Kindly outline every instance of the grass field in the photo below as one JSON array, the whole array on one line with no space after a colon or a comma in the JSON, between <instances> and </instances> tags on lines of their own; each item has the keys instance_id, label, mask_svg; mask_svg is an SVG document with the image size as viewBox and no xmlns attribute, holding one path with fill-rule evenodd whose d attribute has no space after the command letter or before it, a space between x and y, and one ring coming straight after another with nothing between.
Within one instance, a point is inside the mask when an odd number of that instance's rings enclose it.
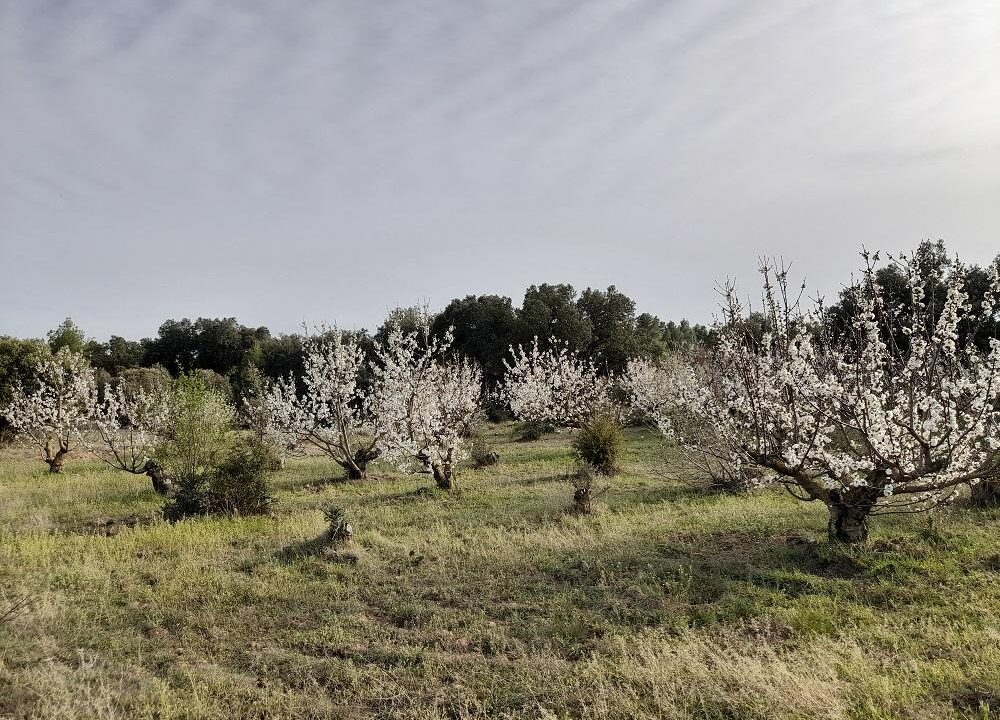
<instances>
[{"instance_id":1,"label":"grass field","mask_svg":"<svg viewBox=\"0 0 1000 720\"><path fill-rule=\"evenodd\" d=\"M506 425L492 430L503 458L499 467L462 470L457 497L428 490L430 479L379 469L375 480L346 484L330 482L335 468L318 458L293 460L274 478L275 510L271 517L195 519L171 525L157 518L161 503L145 477L128 476L83 459L72 460L62 476L47 476L44 464L20 451L5 449L0 462L0 604L26 593L32 603L0 627L0 717L7 718L856 718L989 718L1000 713L1000 514L955 507L932 516L878 518L868 547L849 551L825 543L825 509L772 491L739 497L698 493L671 475L673 451L650 433L630 430L625 474L605 482L591 517L567 514L572 490L562 475L573 465L567 432L532 443L515 443ZM342 505L356 530L352 544L335 550L323 546L323 506Z\"/></svg>"}]
</instances>

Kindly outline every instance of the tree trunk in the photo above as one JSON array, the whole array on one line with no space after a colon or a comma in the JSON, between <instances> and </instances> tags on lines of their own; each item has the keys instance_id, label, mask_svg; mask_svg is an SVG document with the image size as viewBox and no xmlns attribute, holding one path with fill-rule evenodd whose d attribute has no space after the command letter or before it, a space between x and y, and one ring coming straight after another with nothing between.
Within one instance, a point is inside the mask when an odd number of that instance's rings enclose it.
<instances>
[{"instance_id":1,"label":"tree trunk","mask_svg":"<svg viewBox=\"0 0 1000 720\"><path fill-rule=\"evenodd\" d=\"M993 482L983 480L972 486L971 495L972 503L976 506L982 508L991 508L1000 506L1000 482Z\"/></svg>"},{"instance_id":2,"label":"tree trunk","mask_svg":"<svg viewBox=\"0 0 1000 720\"><path fill-rule=\"evenodd\" d=\"M68 452L68 449L61 448L52 456L45 459L49 466L49 474L56 474L61 473L63 469L65 456Z\"/></svg>"},{"instance_id":3,"label":"tree trunk","mask_svg":"<svg viewBox=\"0 0 1000 720\"><path fill-rule=\"evenodd\" d=\"M377 459L379 453L377 449L361 447L355 452L353 457L342 463L347 475L348 479L355 480L367 479L367 470L370 463Z\"/></svg>"},{"instance_id":4,"label":"tree trunk","mask_svg":"<svg viewBox=\"0 0 1000 720\"><path fill-rule=\"evenodd\" d=\"M366 479L367 475L367 468L365 464L360 465L351 459L342 464L346 472L347 479L352 480L359 480Z\"/></svg>"},{"instance_id":5,"label":"tree trunk","mask_svg":"<svg viewBox=\"0 0 1000 720\"><path fill-rule=\"evenodd\" d=\"M832 491L827 502L829 513L828 532L830 541L851 544L867 542L868 534L867 520L882 494L882 489L868 485L843 492Z\"/></svg>"},{"instance_id":6,"label":"tree trunk","mask_svg":"<svg viewBox=\"0 0 1000 720\"><path fill-rule=\"evenodd\" d=\"M454 488L454 479L452 470L449 463L433 463L432 468L433 475L437 488L451 492Z\"/></svg>"},{"instance_id":7,"label":"tree trunk","mask_svg":"<svg viewBox=\"0 0 1000 720\"><path fill-rule=\"evenodd\" d=\"M829 515L828 532L830 541L851 544L867 542L868 535L867 518L870 510L844 505L829 505Z\"/></svg>"},{"instance_id":8,"label":"tree trunk","mask_svg":"<svg viewBox=\"0 0 1000 720\"><path fill-rule=\"evenodd\" d=\"M144 466L144 473L151 479L153 488L156 493L162 495L167 495L173 486L173 481L166 475L161 467L153 461L149 459Z\"/></svg>"}]
</instances>

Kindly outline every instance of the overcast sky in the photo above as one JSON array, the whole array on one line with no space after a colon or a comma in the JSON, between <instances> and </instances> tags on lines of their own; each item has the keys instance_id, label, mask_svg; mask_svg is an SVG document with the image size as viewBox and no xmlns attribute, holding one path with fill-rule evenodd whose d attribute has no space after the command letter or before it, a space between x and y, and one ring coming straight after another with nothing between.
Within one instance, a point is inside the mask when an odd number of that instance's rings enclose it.
<instances>
[{"instance_id":1,"label":"overcast sky","mask_svg":"<svg viewBox=\"0 0 1000 720\"><path fill-rule=\"evenodd\" d=\"M391 307L426 301L438 309L454 296L499 292L519 301L529 283L569 282L578 287L617 285L645 310L670 319L710 320L716 304L715 282L730 275L752 288L757 255L783 255L812 286L832 294L855 266L860 245L896 250L941 237L967 260L983 263L1000 251L1000 4L994 0L900 1L534 0L278 1L4 0L0 3L0 334L39 336L69 314L92 336L150 336L166 317L226 316L288 332L304 321L375 327Z\"/></svg>"}]
</instances>

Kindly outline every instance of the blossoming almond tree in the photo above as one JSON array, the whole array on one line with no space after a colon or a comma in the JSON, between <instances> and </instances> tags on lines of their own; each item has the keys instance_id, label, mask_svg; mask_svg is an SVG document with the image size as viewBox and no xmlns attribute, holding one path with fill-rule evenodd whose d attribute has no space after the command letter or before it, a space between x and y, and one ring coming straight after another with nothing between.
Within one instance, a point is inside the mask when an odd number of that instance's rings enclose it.
<instances>
[{"instance_id":1,"label":"blossoming almond tree","mask_svg":"<svg viewBox=\"0 0 1000 720\"><path fill-rule=\"evenodd\" d=\"M296 444L308 444L320 450L340 465L351 479L367 478L368 464L378 457L380 435L377 422L366 410L363 394L359 387L359 375L364 364L364 353L352 336L342 331L332 330L307 340L304 349L304 395L297 397L293 378L282 379L270 386L263 399L263 409L268 416L267 422L275 433L292 438Z\"/></svg>"},{"instance_id":2,"label":"blossoming almond tree","mask_svg":"<svg viewBox=\"0 0 1000 720\"><path fill-rule=\"evenodd\" d=\"M463 359L449 359L447 355L452 343L450 332L442 338L431 337L426 326L419 332L406 333L396 326L376 351L378 361L372 369L373 387L366 403L370 416L378 418L381 430L379 444L386 458L396 460L415 459L433 475L436 485L443 490L454 490L456 465L464 456L462 448L464 438L469 432L482 404L482 376L478 367Z\"/></svg>"},{"instance_id":3,"label":"blossoming almond tree","mask_svg":"<svg viewBox=\"0 0 1000 720\"><path fill-rule=\"evenodd\" d=\"M512 362L505 360L506 374L499 391L500 398L508 404L515 417L526 422L548 423L564 427L577 427L599 411L614 409L611 397L612 381L598 373L593 364L579 357L575 352L564 346L558 349L540 350L537 336L530 347L511 348Z\"/></svg>"},{"instance_id":4,"label":"blossoming almond tree","mask_svg":"<svg viewBox=\"0 0 1000 720\"><path fill-rule=\"evenodd\" d=\"M103 400L99 400L96 391L92 397L93 422L99 442L86 442L88 448L111 466L133 474L145 474L150 477L155 491L164 495L173 484L165 475L162 469L152 458L153 449L168 419L169 408L167 393L161 390L146 390L141 387L131 387L121 379L116 384L105 389Z\"/></svg>"},{"instance_id":5,"label":"blossoming almond tree","mask_svg":"<svg viewBox=\"0 0 1000 720\"><path fill-rule=\"evenodd\" d=\"M41 362L37 374L37 386L32 392L19 387L14 390L12 399L4 413L14 430L20 437L28 439L40 448L51 473L58 473L62 471L66 455L70 453L91 413L91 400L96 388L94 370L83 355L62 347L54 358Z\"/></svg>"},{"instance_id":6,"label":"blossoming almond tree","mask_svg":"<svg viewBox=\"0 0 1000 720\"><path fill-rule=\"evenodd\" d=\"M993 337L985 354L972 341L977 329L995 319L1000 308L1000 268L993 266L991 286L979 308L973 308L963 287L964 268L956 262L938 271L947 290L942 309L928 308L926 270L917 259L901 257L897 261L909 284L911 300L907 307L887 307L875 275L879 256L865 254L866 264L859 281L851 288L859 309L847 336L837 341L824 329L822 308L806 314L788 290L786 270L763 263L766 327L762 338L750 332L734 288L727 286L724 321L713 358L700 375L690 369L683 374L673 401L712 427L715 442L702 446L697 438L679 438L735 467L755 465L802 500L820 500L829 508L829 538L850 543L867 539L867 520L872 514L923 510L952 498L961 486L1000 480L1000 340ZM661 425L670 431L670 418L661 416Z\"/></svg>"}]
</instances>

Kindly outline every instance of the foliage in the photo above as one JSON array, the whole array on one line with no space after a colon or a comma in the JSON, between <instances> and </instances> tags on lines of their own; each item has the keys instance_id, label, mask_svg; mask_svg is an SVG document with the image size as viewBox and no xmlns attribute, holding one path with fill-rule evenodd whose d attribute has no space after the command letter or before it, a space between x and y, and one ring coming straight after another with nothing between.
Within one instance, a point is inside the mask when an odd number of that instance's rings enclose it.
<instances>
[{"instance_id":1,"label":"foliage","mask_svg":"<svg viewBox=\"0 0 1000 720\"><path fill-rule=\"evenodd\" d=\"M492 466L500 463L500 456L493 446L481 436L475 436L470 444L469 455L474 465L479 468Z\"/></svg>"},{"instance_id":2,"label":"foliage","mask_svg":"<svg viewBox=\"0 0 1000 720\"><path fill-rule=\"evenodd\" d=\"M253 328L240 325L235 318L224 318L220 319L200 318L193 322L186 318L181 320L168 320L161 325L156 338L143 340L143 365L161 364L173 375L198 369L210 370L225 378L251 358L260 344L270 338L270 332L265 327Z\"/></svg>"},{"instance_id":3,"label":"foliage","mask_svg":"<svg viewBox=\"0 0 1000 720\"><path fill-rule=\"evenodd\" d=\"M587 289L581 295L578 305L591 323L592 333L590 341L586 347L586 356L604 373L618 374L623 371L628 360L639 354L640 348L637 333L634 301L617 290L615 286L611 286L605 291Z\"/></svg>"},{"instance_id":4,"label":"foliage","mask_svg":"<svg viewBox=\"0 0 1000 720\"><path fill-rule=\"evenodd\" d=\"M74 354L81 355L85 353L87 341L83 331L76 325L72 319L67 317L58 327L48 332L47 337L49 347L53 355L57 354L61 349L65 348Z\"/></svg>"},{"instance_id":5,"label":"foliage","mask_svg":"<svg viewBox=\"0 0 1000 720\"><path fill-rule=\"evenodd\" d=\"M196 474L185 476L177 482L176 491L166 504L163 511L165 519L175 521L185 517L209 514L222 514L243 516L264 514L268 512L273 502L266 476L278 468L278 459L271 447L251 438L232 444L216 466L204 468Z\"/></svg>"},{"instance_id":6,"label":"foliage","mask_svg":"<svg viewBox=\"0 0 1000 720\"><path fill-rule=\"evenodd\" d=\"M621 426L617 419L606 414L597 414L582 425L572 444L580 460L604 475L614 475L619 469L625 441Z\"/></svg>"},{"instance_id":7,"label":"foliage","mask_svg":"<svg viewBox=\"0 0 1000 720\"><path fill-rule=\"evenodd\" d=\"M407 307L397 307L391 310L385 320L375 333L374 340L375 344L384 345L388 340L390 335L397 329L401 330L404 335L416 335L419 339L428 335L427 329L434 323L435 319L426 304L419 304Z\"/></svg>"},{"instance_id":8,"label":"foliage","mask_svg":"<svg viewBox=\"0 0 1000 720\"><path fill-rule=\"evenodd\" d=\"M131 391L141 390L147 393L164 393L169 391L173 381L170 375L162 365L155 365L151 367L130 368L122 371L119 377L122 384Z\"/></svg>"},{"instance_id":9,"label":"foliage","mask_svg":"<svg viewBox=\"0 0 1000 720\"><path fill-rule=\"evenodd\" d=\"M543 421L526 421L518 424L517 429L517 436L522 441L529 442L539 440L545 435L556 432L556 427L552 423Z\"/></svg>"},{"instance_id":10,"label":"foliage","mask_svg":"<svg viewBox=\"0 0 1000 720\"><path fill-rule=\"evenodd\" d=\"M232 408L220 394L209 387L200 375L189 374L181 376L176 380L168 401L168 411L162 432L163 439L154 452L154 459L166 469L167 473L181 483L205 477L219 464L229 448L229 435L233 427L234 413Z\"/></svg>"},{"instance_id":11,"label":"foliage","mask_svg":"<svg viewBox=\"0 0 1000 720\"><path fill-rule=\"evenodd\" d=\"M885 305L876 270L879 258L865 253L866 265L850 292L858 308L849 331L834 335L823 324L823 308L806 313L788 290L787 273L766 263L762 266L767 330L759 344L743 322L745 314L733 287L726 288L725 320L713 358L701 373L690 367L677 375L676 405L700 417L715 430L710 438L679 438L735 470L754 465L803 499L819 500L828 506L830 538L853 543L867 538L867 518L872 513L914 512L952 499L961 485L995 481L1000 477L1000 339L992 338L988 354L978 350L972 335L981 324L995 321L1000 307L1000 269L993 267L990 290L976 309L964 289L964 268L957 262L929 271L918 256L899 258L896 265L911 289L909 306ZM939 283L946 289L942 306L934 321L924 278L927 272L939 273ZM661 426L669 430L670 417L660 416ZM892 340L900 335L908 338L904 347Z\"/></svg>"},{"instance_id":12,"label":"foliage","mask_svg":"<svg viewBox=\"0 0 1000 720\"><path fill-rule=\"evenodd\" d=\"M451 329L453 338L452 351L469 358L482 369L484 381L488 388L495 388L501 381L505 371L503 358L508 348L520 336L519 322L510 298L493 295L471 296L453 300L433 320L430 333L441 338Z\"/></svg>"},{"instance_id":13,"label":"foliage","mask_svg":"<svg viewBox=\"0 0 1000 720\"><path fill-rule=\"evenodd\" d=\"M93 369L82 355L62 346L53 358L45 360L39 365L34 388L29 390L19 386L14 389L11 399L4 412L5 417L19 437L29 440L42 451L44 460L52 473L61 472L65 457L71 451L91 413L91 405L96 389Z\"/></svg>"},{"instance_id":14,"label":"foliage","mask_svg":"<svg viewBox=\"0 0 1000 720\"><path fill-rule=\"evenodd\" d=\"M0 440L4 438L10 428L9 422L2 411L10 404L16 388L33 389L36 385L36 375L40 365L52 355L46 343L38 340L24 340L3 336L0 339Z\"/></svg>"},{"instance_id":15,"label":"foliage","mask_svg":"<svg viewBox=\"0 0 1000 720\"><path fill-rule=\"evenodd\" d=\"M518 419L526 422L547 423L563 427L580 425L597 412L611 410L613 405L611 397L612 383L608 378L599 374L594 365L566 346L556 349L542 350L537 337L530 347L511 348L512 362L505 361L507 373L499 393Z\"/></svg>"},{"instance_id":16,"label":"foliage","mask_svg":"<svg viewBox=\"0 0 1000 720\"><path fill-rule=\"evenodd\" d=\"M882 306L898 309L913 314L913 285L919 285L922 290L923 317L929 332L938 321L946 305L948 288L944 280L946 273L959 277L972 309L971 317L981 319L974 327L965 319L960 320L958 328L960 335L969 339L983 352L988 352L990 340L1000 336L1000 322L988 318L982 319L982 303L989 295L991 267L1000 264L1000 255L987 268L957 264L949 257L943 241L922 241L913 254L914 262L910 270L918 274L911 278L900 264L892 263L877 268L874 273ZM836 340L849 341L853 326L862 310L855 292L849 287L842 290L836 304L825 310L824 319L830 333ZM909 338L897 326L891 336L885 339L905 348ZM884 333L890 329L883 328Z\"/></svg>"},{"instance_id":17,"label":"foliage","mask_svg":"<svg viewBox=\"0 0 1000 720\"><path fill-rule=\"evenodd\" d=\"M106 343L91 341L87 343L86 353L95 369L104 371L113 377L117 377L128 370L138 368L142 362L143 350L141 343L128 340L120 336L112 335Z\"/></svg>"},{"instance_id":18,"label":"foliage","mask_svg":"<svg viewBox=\"0 0 1000 720\"><path fill-rule=\"evenodd\" d=\"M540 338L544 349L551 347L565 347L572 351L583 352L590 343L593 331L592 323L578 305L576 291L570 284L543 284L537 286L533 285L527 289L517 315L520 325L520 338L509 345L526 345L536 338Z\"/></svg>"}]
</instances>

